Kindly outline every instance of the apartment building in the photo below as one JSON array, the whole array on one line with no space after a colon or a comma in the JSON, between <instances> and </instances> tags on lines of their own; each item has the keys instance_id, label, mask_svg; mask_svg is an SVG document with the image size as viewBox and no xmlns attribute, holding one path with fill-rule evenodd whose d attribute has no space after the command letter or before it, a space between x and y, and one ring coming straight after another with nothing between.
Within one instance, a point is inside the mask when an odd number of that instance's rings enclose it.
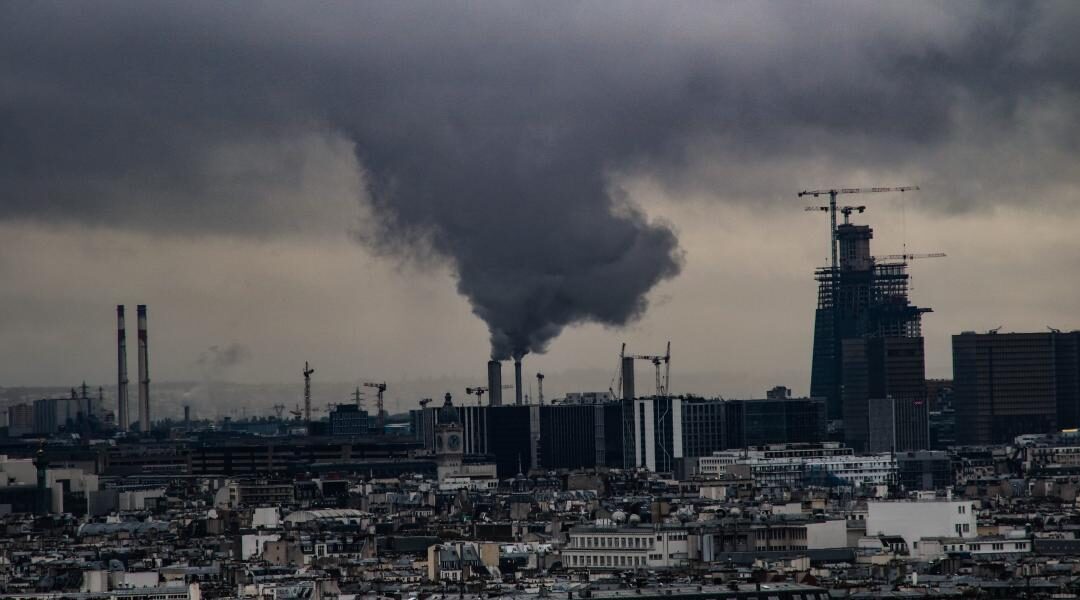
<instances>
[{"instance_id":1,"label":"apartment building","mask_svg":"<svg viewBox=\"0 0 1080 600\"><path fill-rule=\"evenodd\" d=\"M684 567L689 562L689 532L682 528L662 528L604 525L574 527L569 532L567 545L563 551L563 566L570 569L593 570L658 569Z\"/></svg>"}]
</instances>

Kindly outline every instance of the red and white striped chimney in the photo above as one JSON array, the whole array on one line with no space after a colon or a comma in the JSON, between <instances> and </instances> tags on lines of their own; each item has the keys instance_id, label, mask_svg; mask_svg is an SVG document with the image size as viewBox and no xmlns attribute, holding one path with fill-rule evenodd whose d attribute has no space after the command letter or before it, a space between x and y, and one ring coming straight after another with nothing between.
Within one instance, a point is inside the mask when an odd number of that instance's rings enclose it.
<instances>
[{"instance_id":1,"label":"red and white striped chimney","mask_svg":"<svg viewBox=\"0 0 1080 600\"><path fill-rule=\"evenodd\" d=\"M137 305L138 333L138 358L139 380L138 398L139 404L139 427L141 432L146 433L150 431L151 416L150 416L149 393L148 357L147 314L146 305Z\"/></svg>"},{"instance_id":2,"label":"red and white striped chimney","mask_svg":"<svg viewBox=\"0 0 1080 600\"><path fill-rule=\"evenodd\" d=\"M124 305L117 305L118 344L117 348L118 372L118 393L117 416L116 424L120 431L127 431L129 426L128 393L128 383L126 342L125 309Z\"/></svg>"}]
</instances>

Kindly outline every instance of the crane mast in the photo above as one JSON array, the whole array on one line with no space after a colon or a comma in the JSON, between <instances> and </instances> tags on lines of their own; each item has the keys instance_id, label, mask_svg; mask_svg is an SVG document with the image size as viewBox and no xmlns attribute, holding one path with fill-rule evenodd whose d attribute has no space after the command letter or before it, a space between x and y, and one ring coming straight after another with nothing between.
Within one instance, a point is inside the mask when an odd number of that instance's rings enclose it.
<instances>
[{"instance_id":1,"label":"crane mast","mask_svg":"<svg viewBox=\"0 0 1080 600\"><path fill-rule=\"evenodd\" d=\"M655 376L656 393L658 397L662 397L666 395L670 392L669 378L670 378L670 341L668 341L665 355L625 355L625 343L624 349L620 356L623 358L630 358L636 360L643 360L651 362L654 366Z\"/></svg>"},{"instance_id":2,"label":"crane mast","mask_svg":"<svg viewBox=\"0 0 1080 600\"><path fill-rule=\"evenodd\" d=\"M384 382L364 382L362 386L376 389L377 393L377 403L376 426L380 436L383 434L383 430L385 423L384 394L388 385Z\"/></svg>"},{"instance_id":3,"label":"crane mast","mask_svg":"<svg viewBox=\"0 0 1080 600\"><path fill-rule=\"evenodd\" d=\"M919 191L919 186L901 186L897 187L849 188L806 190L797 193L798 197L810 196L817 198L823 195L829 195L829 204L827 209L830 217L830 267L835 281L838 266L837 231L837 196L841 194L852 194L873 193ZM845 219L850 214L849 210L845 215ZM856 211L859 207L850 207ZM826 210L824 206L820 210Z\"/></svg>"},{"instance_id":4,"label":"crane mast","mask_svg":"<svg viewBox=\"0 0 1080 600\"><path fill-rule=\"evenodd\" d=\"M484 394L488 391L487 387L480 386L476 387L467 387L465 392L469 395L475 395L477 398L477 405L482 407L482 398Z\"/></svg>"},{"instance_id":5,"label":"crane mast","mask_svg":"<svg viewBox=\"0 0 1080 600\"><path fill-rule=\"evenodd\" d=\"M311 376L314 372L314 369L310 368L309 363L305 362L303 373L304 379L304 419L309 425L311 421Z\"/></svg>"},{"instance_id":6,"label":"crane mast","mask_svg":"<svg viewBox=\"0 0 1080 600\"><path fill-rule=\"evenodd\" d=\"M477 398L477 406L482 405L482 397L485 393L489 392L489 388L486 386L476 386L474 387L467 387L465 392L469 395L475 395ZM507 384L503 384L500 389L510 389L514 386Z\"/></svg>"}]
</instances>

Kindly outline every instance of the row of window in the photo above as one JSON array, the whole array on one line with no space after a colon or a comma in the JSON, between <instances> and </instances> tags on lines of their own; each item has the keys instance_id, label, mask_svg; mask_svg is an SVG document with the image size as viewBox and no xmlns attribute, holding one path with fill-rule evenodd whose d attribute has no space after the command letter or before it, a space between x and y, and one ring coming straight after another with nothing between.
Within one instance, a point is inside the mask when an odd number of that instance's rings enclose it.
<instances>
[{"instance_id":1,"label":"row of window","mask_svg":"<svg viewBox=\"0 0 1080 600\"><path fill-rule=\"evenodd\" d=\"M966 550L972 552L980 551L984 549L985 544L974 543L972 544L961 544L945 545L945 550L949 552ZM1028 542L1016 542L1013 547L1013 551L1020 551L1028 549ZM991 551L1005 551L1005 543L990 543Z\"/></svg>"},{"instance_id":2,"label":"row of window","mask_svg":"<svg viewBox=\"0 0 1080 600\"><path fill-rule=\"evenodd\" d=\"M573 547L580 548L614 548L643 549L652 548L651 539L647 537L637 536L574 536Z\"/></svg>"},{"instance_id":3,"label":"row of window","mask_svg":"<svg viewBox=\"0 0 1080 600\"><path fill-rule=\"evenodd\" d=\"M567 556L570 567L643 567L647 566L647 560L645 556L638 555L632 556L620 555L616 556L610 555L582 555L570 554ZM650 558L656 556L658 561L663 556L659 554L658 555L650 555Z\"/></svg>"},{"instance_id":4,"label":"row of window","mask_svg":"<svg viewBox=\"0 0 1080 600\"><path fill-rule=\"evenodd\" d=\"M651 537L635 536L572 536L573 547L580 548L615 548L640 549L651 548ZM689 535L684 532L674 532L668 534L668 541L686 541ZM658 542L663 540L662 533L655 536Z\"/></svg>"}]
</instances>

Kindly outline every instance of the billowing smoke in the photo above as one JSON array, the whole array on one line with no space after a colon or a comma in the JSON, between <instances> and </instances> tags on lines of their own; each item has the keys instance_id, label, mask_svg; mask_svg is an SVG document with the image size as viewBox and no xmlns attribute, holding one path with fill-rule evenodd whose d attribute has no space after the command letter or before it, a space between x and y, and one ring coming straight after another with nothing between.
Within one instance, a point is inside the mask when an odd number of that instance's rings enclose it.
<instances>
[{"instance_id":1,"label":"billowing smoke","mask_svg":"<svg viewBox=\"0 0 1080 600\"><path fill-rule=\"evenodd\" d=\"M532 157L526 140L514 139L467 142L476 147L463 154L452 146L409 147L406 155L383 156L369 153L363 157L371 175L372 202L383 225L370 243L398 248L399 239L414 239L453 261L458 275L458 288L490 330L492 358L501 360L541 351L566 325L585 321L620 326L640 316L646 307L646 293L660 281L679 273L680 257L676 236L668 226L647 221L645 215L610 189L604 177L602 152L571 152L572 138ZM461 135L483 138L486 130L478 121L472 131L466 130ZM393 144L358 144L360 148L385 148Z\"/></svg>"}]
</instances>

